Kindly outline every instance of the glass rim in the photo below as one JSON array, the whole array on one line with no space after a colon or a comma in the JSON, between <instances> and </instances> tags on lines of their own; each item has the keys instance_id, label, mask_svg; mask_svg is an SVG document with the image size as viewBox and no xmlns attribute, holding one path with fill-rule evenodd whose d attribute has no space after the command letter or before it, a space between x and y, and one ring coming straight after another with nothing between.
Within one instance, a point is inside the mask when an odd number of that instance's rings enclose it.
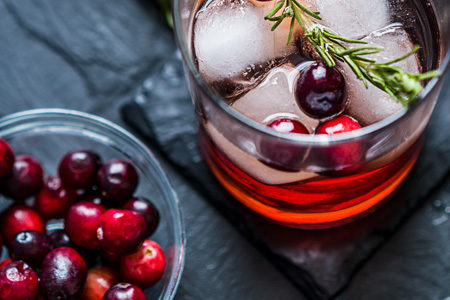
<instances>
[{"instance_id":1,"label":"glass rim","mask_svg":"<svg viewBox=\"0 0 450 300\"><path fill-rule=\"evenodd\" d=\"M184 268L185 262L185 254L186 236L180 201L174 189L162 167L150 149L134 135L119 125L113 122L101 117L87 113L74 110L58 108L41 108L22 111L4 116L0 118L0 128L11 126L21 122L25 122L44 117L54 117L52 118L64 117L66 122L86 122L92 126L97 126L111 131L119 136L129 140L133 146L138 148L144 152L147 156L148 161L153 165L157 177L161 181L156 183L160 186L166 196L174 205L175 219L173 219L176 234L176 238L180 243L179 255L174 262L176 266L169 282L166 288L167 292L165 299L173 299L179 286Z\"/></svg>"},{"instance_id":2,"label":"glass rim","mask_svg":"<svg viewBox=\"0 0 450 300\"><path fill-rule=\"evenodd\" d=\"M275 131L259 123L248 118L234 110L207 84L190 58L188 49L186 45L190 45L190 43L186 43L182 30L181 18L179 10L179 4L181 0L172 0L172 7L175 37L185 64L205 94L221 109L235 120L243 125L261 133L288 143L299 144L318 145L341 142L345 142L360 138L379 131L387 127L393 126L402 119L409 115L425 102L427 97L444 79L449 68L450 62L450 49L445 53L441 54L443 58L442 63L439 69L441 75L430 80L416 99L407 109L403 109L380 121L357 130L337 135L324 135L281 133Z\"/></svg>"}]
</instances>

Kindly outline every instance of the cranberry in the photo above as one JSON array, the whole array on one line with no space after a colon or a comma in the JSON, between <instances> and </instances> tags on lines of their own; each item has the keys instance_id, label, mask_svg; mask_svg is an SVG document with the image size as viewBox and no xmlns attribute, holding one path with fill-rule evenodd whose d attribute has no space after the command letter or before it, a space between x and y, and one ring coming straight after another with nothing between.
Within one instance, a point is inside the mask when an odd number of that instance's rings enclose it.
<instances>
[{"instance_id":1,"label":"cranberry","mask_svg":"<svg viewBox=\"0 0 450 300\"><path fill-rule=\"evenodd\" d=\"M13 262L10 258L8 258L0 262L0 270L7 265Z\"/></svg>"},{"instance_id":2,"label":"cranberry","mask_svg":"<svg viewBox=\"0 0 450 300\"><path fill-rule=\"evenodd\" d=\"M59 175L66 186L77 189L90 189L95 183L97 173L101 165L101 158L97 153L87 150L75 150L65 155L59 166Z\"/></svg>"},{"instance_id":3,"label":"cranberry","mask_svg":"<svg viewBox=\"0 0 450 300\"><path fill-rule=\"evenodd\" d=\"M16 299L33 300L37 297L39 288L39 284L38 277L35 271L22 261L16 261L18 262L13 262L7 265L0 270L0 299L12 299L10 300Z\"/></svg>"},{"instance_id":4,"label":"cranberry","mask_svg":"<svg viewBox=\"0 0 450 300\"><path fill-rule=\"evenodd\" d=\"M145 235L146 237L150 236L156 229L158 225L159 221L159 215L158 211L154 205L150 201L143 198L133 198L126 202L122 208L128 210L134 211L140 213L144 216L147 225L147 229Z\"/></svg>"},{"instance_id":5,"label":"cranberry","mask_svg":"<svg viewBox=\"0 0 450 300\"><path fill-rule=\"evenodd\" d=\"M97 239L97 230L102 214L107 210L104 206L90 202L79 202L71 207L67 215L65 229L67 234L73 242L77 245L87 249L96 249L99 247L99 243Z\"/></svg>"},{"instance_id":6,"label":"cranberry","mask_svg":"<svg viewBox=\"0 0 450 300\"><path fill-rule=\"evenodd\" d=\"M105 267L94 267L89 270L87 276L86 282L83 287L81 293L81 299L86 300L102 300L105 294L109 288L119 282L119 275L113 270L109 268Z\"/></svg>"},{"instance_id":7,"label":"cranberry","mask_svg":"<svg viewBox=\"0 0 450 300\"><path fill-rule=\"evenodd\" d=\"M153 285L162 278L166 262L164 253L160 246L155 241L146 240L140 248L134 253L122 257L120 264L120 270L123 279L129 282L137 285L144 289Z\"/></svg>"},{"instance_id":8,"label":"cranberry","mask_svg":"<svg viewBox=\"0 0 450 300\"><path fill-rule=\"evenodd\" d=\"M52 232L48 234L48 238L54 248L65 247L71 247L73 246L70 239L68 235L66 234L64 229L60 229Z\"/></svg>"},{"instance_id":9,"label":"cranberry","mask_svg":"<svg viewBox=\"0 0 450 300\"><path fill-rule=\"evenodd\" d=\"M103 250L119 254L123 254L131 252L138 248L145 238L146 228L145 218L139 213L133 211L114 209L109 209L100 219L100 220L97 232L97 237Z\"/></svg>"},{"instance_id":10,"label":"cranberry","mask_svg":"<svg viewBox=\"0 0 450 300\"><path fill-rule=\"evenodd\" d=\"M39 267L48 252L52 251L52 246L46 235L40 232L34 231L23 231L16 236L15 239L10 242L9 248L11 256L14 260L22 260L28 264L33 267Z\"/></svg>"},{"instance_id":11,"label":"cranberry","mask_svg":"<svg viewBox=\"0 0 450 300\"><path fill-rule=\"evenodd\" d=\"M362 145L360 141L352 141L337 145L328 147L322 150L318 153L327 163L332 165L338 171L351 171L354 165L358 163L362 157ZM322 134L333 135L353 131L361 128L358 122L354 119L348 116L344 115L325 122L319 125L316 129L316 134Z\"/></svg>"},{"instance_id":12,"label":"cranberry","mask_svg":"<svg viewBox=\"0 0 450 300\"><path fill-rule=\"evenodd\" d=\"M35 208L41 215L44 219L60 218L64 217L70 207L76 200L76 191L69 189L65 188L59 178L54 176L49 176L46 181L43 188L36 197L34 205Z\"/></svg>"},{"instance_id":13,"label":"cranberry","mask_svg":"<svg viewBox=\"0 0 450 300\"><path fill-rule=\"evenodd\" d=\"M0 178L5 176L11 173L12 171L15 158L14 154L11 148L8 143L4 140L0 138Z\"/></svg>"},{"instance_id":14,"label":"cranberry","mask_svg":"<svg viewBox=\"0 0 450 300\"><path fill-rule=\"evenodd\" d=\"M117 204L127 200L132 196L138 184L138 175L136 169L130 162L121 160L111 160L104 165L99 171L97 176L97 180L102 197L104 198L113 204Z\"/></svg>"},{"instance_id":15,"label":"cranberry","mask_svg":"<svg viewBox=\"0 0 450 300\"><path fill-rule=\"evenodd\" d=\"M309 116L320 119L330 117L340 113L344 110L346 103L346 86L344 77L336 68L327 66L324 62L315 62L301 72L297 81L295 93L297 103L302 110Z\"/></svg>"},{"instance_id":16,"label":"cranberry","mask_svg":"<svg viewBox=\"0 0 450 300\"><path fill-rule=\"evenodd\" d=\"M86 279L87 273L87 266L85 261L76 250L66 247L58 248L47 254L42 264L41 279L41 283L43 294L49 299L69 299L77 294L81 289Z\"/></svg>"},{"instance_id":17,"label":"cranberry","mask_svg":"<svg viewBox=\"0 0 450 300\"><path fill-rule=\"evenodd\" d=\"M1 227L4 239L7 244L15 238L17 234L23 231L30 230L37 231L43 233L45 232L45 225L43 220L39 214L33 209L27 206L20 204L9 207L6 211L5 210L0 218L1 222Z\"/></svg>"},{"instance_id":18,"label":"cranberry","mask_svg":"<svg viewBox=\"0 0 450 300\"><path fill-rule=\"evenodd\" d=\"M147 298L144 292L138 287L137 286L126 283L119 283L108 290L103 299L104 300L147 300Z\"/></svg>"},{"instance_id":19,"label":"cranberry","mask_svg":"<svg viewBox=\"0 0 450 300\"><path fill-rule=\"evenodd\" d=\"M3 179L2 186L2 191L5 196L17 199L23 199L34 195L39 192L43 185L43 170L39 162L35 159L29 156L23 156L25 155L16 157L11 174Z\"/></svg>"},{"instance_id":20,"label":"cranberry","mask_svg":"<svg viewBox=\"0 0 450 300\"><path fill-rule=\"evenodd\" d=\"M286 171L295 171L299 169L299 166L303 159L306 152L304 148L296 145L292 145L272 140L262 140L260 144L260 151L262 158L261 160L269 166ZM268 127L280 133L286 133L309 134L307 128L300 122L294 119L286 117L281 117L272 121L267 124Z\"/></svg>"}]
</instances>

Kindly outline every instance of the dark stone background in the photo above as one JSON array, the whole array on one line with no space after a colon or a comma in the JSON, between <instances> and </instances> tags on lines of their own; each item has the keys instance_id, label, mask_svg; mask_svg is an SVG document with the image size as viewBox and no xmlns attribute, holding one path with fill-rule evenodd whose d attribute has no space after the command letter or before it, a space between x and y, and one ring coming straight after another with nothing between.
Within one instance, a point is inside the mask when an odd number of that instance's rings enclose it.
<instances>
[{"instance_id":1,"label":"dark stone background","mask_svg":"<svg viewBox=\"0 0 450 300\"><path fill-rule=\"evenodd\" d=\"M234 206L213 180L196 153L195 126L191 125L190 103L175 93L158 103L150 101L139 102L151 124L153 131L143 122L122 122L120 110L125 104L124 117L137 108L129 102L137 95L149 99L141 83L152 74L161 74L160 65L173 58L175 49L170 32L164 27L157 11L147 1L127 0L57 0L0 0L0 115L27 109L42 107L62 107L76 109L100 115L118 123L136 129L152 146L173 183L181 200L187 233L187 248L186 265L177 299L293 299L334 297L346 299L444 299L450 296L450 175L450 136L445 129L449 126L450 90L447 84L427 133L427 141L419 162L412 175L393 200L376 214L357 223L334 231L300 231L277 228ZM140 110L132 114L138 119Z\"/></svg>"}]
</instances>

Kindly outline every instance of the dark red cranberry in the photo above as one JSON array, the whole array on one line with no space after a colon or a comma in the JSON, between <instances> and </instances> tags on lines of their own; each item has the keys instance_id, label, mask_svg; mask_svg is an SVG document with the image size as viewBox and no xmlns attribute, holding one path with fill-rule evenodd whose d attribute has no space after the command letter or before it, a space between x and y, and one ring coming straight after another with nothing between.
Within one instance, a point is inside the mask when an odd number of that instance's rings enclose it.
<instances>
[{"instance_id":1,"label":"dark red cranberry","mask_svg":"<svg viewBox=\"0 0 450 300\"><path fill-rule=\"evenodd\" d=\"M134 211L140 213L144 216L147 225L147 229L145 235L146 237L150 236L156 229L158 225L159 221L159 215L158 211L154 205L148 200L143 198L133 198L128 201L125 204L122 208L128 210Z\"/></svg>"},{"instance_id":2,"label":"dark red cranberry","mask_svg":"<svg viewBox=\"0 0 450 300\"><path fill-rule=\"evenodd\" d=\"M22 261L16 261L18 262L13 262L0 269L0 299L11 300L16 299L33 300L37 298L39 287L39 282L38 277L35 271L30 268L27 264Z\"/></svg>"},{"instance_id":3,"label":"dark red cranberry","mask_svg":"<svg viewBox=\"0 0 450 300\"><path fill-rule=\"evenodd\" d=\"M47 179L42 190L38 194L35 199L34 205L35 209L39 212L44 219L63 218L72 204L76 201L76 191L67 188L63 186L61 180L57 177L51 176L47 178Z\"/></svg>"},{"instance_id":4,"label":"dark red cranberry","mask_svg":"<svg viewBox=\"0 0 450 300\"><path fill-rule=\"evenodd\" d=\"M362 145L360 141L349 141L351 142L346 142L339 145L331 146L325 148L319 152L319 153L325 162L335 168L336 171L351 171L356 164L362 159ZM321 134L334 135L360 129L361 127L356 120L348 116L344 115L325 122L319 125L316 129L316 134Z\"/></svg>"},{"instance_id":5,"label":"dark red cranberry","mask_svg":"<svg viewBox=\"0 0 450 300\"><path fill-rule=\"evenodd\" d=\"M112 269L105 267L93 267L88 272L86 281L81 291L80 298L84 300L102 300L108 289L119 282L119 275Z\"/></svg>"},{"instance_id":6,"label":"dark red cranberry","mask_svg":"<svg viewBox=\"0 0 450 300\"><path fill-rule=\"evenodd\" d=\"M11 174L3 179L2 186L2 191L5 196L16 199L22 199L30 197L38 193L43 186L43 170L39 162L35 159L29 156L24 155L16 157Z\"/></svg>"},{"instance_id":7,"label":"dark red cranberry","mask_svg":"<svg viewBox=\"0 0 450 300\"><path fill-rule=\"evenodd\" d=\"M87 266L85 261L77 251L71 248L63 247L51 251L45 258L42 264L41 279L41 285L44 296L49 300L56 299L70 299L80 291L86 279L87 273Z\"/></svg>"},{"instance_id":8,"label":"dark red cranberry","mask_svg":"<svg viewBox=\"0 0 450 300\"><path fill-rule=\"evenodd\" d=\"M144 292L138 287L134 285L126 283L119 283L108 290L103 299L104 300L147 300L147 298Z\"/></svg>"},{"instance_id":9,"label":"dark red cranberry","mask_svg":"<svg viewBox=\"0 0 450 300\"><path fill-rule=\"evenodd\" d=\"M266 139L261 141L260 146L261 161L272 167L285 171L297 171L303 159L306 152L305 149L300 146L284 143L280 141ZM286 133L309 134L307 129L300 121L286 117L281 117L272 121L267 124L268 127L280 133Z\"/></svg>"},{"instance_id":10,"label":"dark red cranberry","mask_svg":"<svg viewBox=\"0 0 450 300\"><path fill-rule=\"evenodd\" d=\"M164 272L166 262L164 253L160 246L155 241L146 240L136 252L122 257L120 264L120 270L122 277L124 280L137 285L145 289L153 285L160 280Z\"/></svg>"},{"instance_id":11,"label":"dark red cranberry","mask_svg":"<svg viewBox=\"0 0 450 300\"><path fill-rule=\"evenodd\" d=\"M10 258L8 258L0 262L0 269L1 269L7 265L13 262Z\"/></svg>"},{"instance_id":12,"label":"dark red cranberry","mask_svg":"<svg viewBox=\"0 0 450 300\"><path fill-rule=\"evenodd\" d=\"M314 118L322 119L331 117L340 113L345 109L346 101L346 84L343 75L334 67L329 67L323 62L315 62L306 68L301 72L297 81L295 93L297 102L302 111Z\"/></svg>"},{"instance_id":13,"label":"dark red cranberry","mask_svg":"<svg viewBox=\"0 0 450 300\"><path fill-rule=\"evenodd\" d=\"M45 232L45 225L44 221L38 213L33 209L29 207L24 205L13 205L3 212L0 218L2 232L4 239L7 244L15 238L17 234L23 231L30 230L37 231L43 233Z\"/></svg>"},{"instance_id":14,"label":"dark red cranberry","mask_svg":"<svg viewBox=\"0 0 450 300\"><path fill-rule=\"evenodd\" d=\"M97 237L103 250L119 254L123 254L131 252L138 248L145 238L146 228L145 218L139 213L133 211L114 209L110 209L101 216L97 232Z\"/></svg>"},{"instance_id":15,"label":"dark red cranberry","mask_svg":"<svg viewBox=\"0 0 450 300\"><path fill-rule=\"evenodd\" d=\"M40 267L41 264L46 255L52 250L52 246L46 235L40 232L34 231L23 231L16 236L15 239L10 242L9 247L11 257L15 260L21 260L25 262L33 268Z\"/></svg>"},{"instance_id":16,"label":"dark red cranberry","mask_svg":"<svg viewBox=\"0 0 450 300\"><path fill-rule=\"evenodd\" d=\"M12 171L15 158L14 154L11 148L8 143L4 140L0 138L0 178L5 176L11 173Z\"/></svg>"},{"instance_id":17,"label":"dark red cranberry","mask_svg":"<svg viewBox=\"0 0 450 300\"><path fill-rule=\"evenodd\" d=\"M131 198L138 184L138 175L136 169L130 162L121 160L112 160L108 162L99 170L97 178L99 189L103 198L114 204L119 204Z\"/></svg>"},{"instance_id":18,"label":"dark red cranberry","mask_svg":"<svg viewBox=\"0 0 450 300\"><path fill-rule=\"evenodd\" d=\"M96 249L99 247L99 243L97 239L97 230L101 217L106 210L104 206L90 202L78 202L70 208L66 218L65 230L70 239L77 245L87 249Z\"/></svg>"},{"instance_id":19,"label":"dark red cranberry","mask_svg":"<svg viewBox=\"0 0 450 300\"><path fill-rule=\"evenodd\" d=\"M94 152L87 150L75 150L65 155L59 166L59 175L66 186L76 189L90 189L95 183L97 173L101 165L101 159L99 155Z\"/></svg>"},{"instance_id":20,"label":"dark red cranberry","mask_svg":"<svg viewBox=\"0 0 450 300\"><path fill-rule=\"evenodd\" d=\"M72 247L73 245L68 235L66 234L64 229L60 229L52 232L48 234L48 238L54 248L65 247Z\"/></svg>"}]
</instances>

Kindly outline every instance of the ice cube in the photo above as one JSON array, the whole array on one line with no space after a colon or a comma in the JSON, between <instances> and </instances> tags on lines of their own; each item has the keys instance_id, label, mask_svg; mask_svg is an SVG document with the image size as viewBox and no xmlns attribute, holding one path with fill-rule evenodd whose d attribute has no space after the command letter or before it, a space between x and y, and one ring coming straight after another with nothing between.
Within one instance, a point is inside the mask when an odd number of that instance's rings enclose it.
<instances>
[{"instance_id":1,"label":"ice cube","mask_svg":"<svg viewBox=\"0 0 450 300\"><path fill-rule=\"evenodd\" d=\"M301 69L310 63L307 62L296 67L291 64L286 64L271 70L264 81L237 100L232 104L232 108L254 121L261 123L266 123L269 117L276 115L294 115L306 126L312 129L318 124L317 120L310 118L301 111L296 102L294 93L295 83Z\"/></svg>"},{"instance_id":2,"label":"ice cube","mask_svg":"<svg viewBox=\"0 0 450 300\"><path fill-rule=\"evenodd\" d=\"M210 81L218 80L237 76L246 70L249 65L263 64L276 58L281 57L292 52L294 48L292 44L288 46L286 45L289 29L284 22L274 33L270 30L273 23L263 18L273 6L275 1L263 2L266 4L257 6L246 0L213 0L199 12L195 23L194 34L194 46L200 72Z\"/></svg>"},{"instance_id":3,"label":"ice cube","mask_svg":"<svg viewBox=\"0 0 450 300\"><path fill-rule=\"evenodd\" d=\"M348 66L344 66L344 74L347 81L349 104L348 110L350 114L356 118L365 125L369 125L384 119L401 110L403 106L386 93L379 89L369 83L369 87L367 90L361 81L357 80L355 76ZM374 32L363 39L370 44L381 46L386 49L376 54L366 56L380 62L384 62L398 57L411 51L414 47L407 33L400 24L395 24ZM408 72L415 73L419 73L419 65L417 56L413 55L406 59L395 64Z\"/></svg>"}]
</instances>

